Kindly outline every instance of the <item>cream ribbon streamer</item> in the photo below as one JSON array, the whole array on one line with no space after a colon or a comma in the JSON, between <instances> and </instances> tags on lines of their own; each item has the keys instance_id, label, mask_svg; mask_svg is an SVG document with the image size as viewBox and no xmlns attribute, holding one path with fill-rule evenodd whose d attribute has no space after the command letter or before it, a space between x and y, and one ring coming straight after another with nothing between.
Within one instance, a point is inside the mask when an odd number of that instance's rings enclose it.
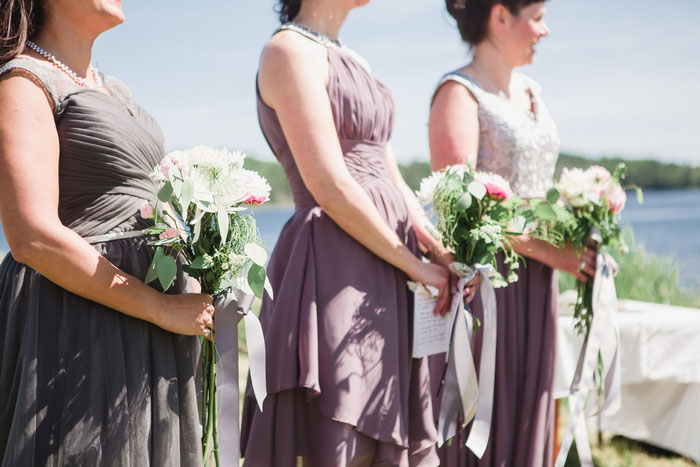
<instances>
[{"instance_id":1,"label":"cream ribbon streamer","mask_svg":"<svg viewBox=\"0 0 700 467\"><path fill-rule=\"evenodd\" d=\"M451 330L449 350L446 356L447 364L438 422L439 445L443 444L455 435L457 430L457 419L460 409L464 415L464 425L475 417L466 445L478 458L482 457L488 443L491 423L493 401L497 335L497 318L495 292L490 277L495 270L489 265L477 265L472 267L459 263L452 263L449 268L460 277L457 288L457 293L453 296L451 306ZM472 319L464 307L463 292L466 284L474 278L477 274L481 274L482 280L480 290L484 312L482 325L483 341L478 382L471 348L472 326Z\"/></svg>"},{"instance_id":2,"label":"cream ribbon streamer","mask_svg":"<svg viewBox=\"0 0 700 467\"><path fill-rule=\"evenodd\" d=\"M243 317L248 349L251 379L256 399L261 411L263 402L266 397L265 345L262 327L257 317L249 311L254 297L239 290L235 290L219 298L215 301L216 333L216 346L219 357L217 361L217 391L220 396L219 431L221 438L219 448L222 465L238 465L240 456L239 421L238 344L238 324Z\"/></svg>"},{"instance_id":3,"label":"cream ribbon streamer","mask_svg":"<svg viewBox=\"0 0 700 467\"><path fill-rule=\"evenodd\" d=\"M594 279L592 307L593 316L587 341L583 345L571 388L570 404L571 416L569 425L565 434L554 467L563 467L574 438L576 439L580 457L588 458L589 447L585 430L584 407L590 391L594 388L599 356L603 365L603 378L604 398L602 402L597 398L595 412L600 411L604 414L613 414L619 410L621 403L620 361L618 348L619 332L613 319L617 311L617 300L614 279L618 266L609 254L598 252L596 270Z\"/></svg>"}]
</instances>

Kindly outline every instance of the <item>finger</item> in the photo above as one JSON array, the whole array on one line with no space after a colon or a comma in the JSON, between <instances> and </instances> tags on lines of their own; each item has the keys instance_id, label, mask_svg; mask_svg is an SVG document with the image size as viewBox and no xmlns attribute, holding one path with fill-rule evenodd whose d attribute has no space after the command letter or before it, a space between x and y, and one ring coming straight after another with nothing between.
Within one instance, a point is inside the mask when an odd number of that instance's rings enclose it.
<instances>
[{"instance_id":1,"label":"finger","mask_svg":"<svg viewBox=\"0 0 700 467\"><path fill-rule=\"evenodd\" d=\"M587 274L588 276L592 277L596 276L595 275L596 270L594 268L587 264L582 271L583 272Z\"/></svg>"},{"instance_id":2,"label":"finger","mask_svg":"<svg viewBox=\"0 0 700 467\"><path fill-rule=\"evenodd\" d=\"M589 276L586 276L588 275L582 273L580 270L576 270L573 274L578 280L585 283L586 282L589 280Z\"/></svg>"}]
</instances>

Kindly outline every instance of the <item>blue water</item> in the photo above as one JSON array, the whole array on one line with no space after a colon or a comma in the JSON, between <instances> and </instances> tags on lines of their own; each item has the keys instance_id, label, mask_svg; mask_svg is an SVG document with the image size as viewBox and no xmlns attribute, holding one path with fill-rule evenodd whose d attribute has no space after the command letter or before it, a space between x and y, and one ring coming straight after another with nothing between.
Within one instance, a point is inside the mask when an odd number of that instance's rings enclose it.
<instances>
[{"instance_id":1,"label":"blue water","mask_svg":"<svg viewBox=\"0 0 700 467\"><path fill-rule=\"evenodd\" d=\"M648 251L671 258L677 264L680 274L679 283L684 287L700 290L700 190L675 190L671 191L646 191L643 205L638 204L632 195L623 213L622 223L632 227L637 243L644 244ZM254 212L265 248L271 252L283 226L293 213L293 209L289 207L260 207ZM0 252L9 252L9 247L0 231Z\"/></svg>"}]
</instances>

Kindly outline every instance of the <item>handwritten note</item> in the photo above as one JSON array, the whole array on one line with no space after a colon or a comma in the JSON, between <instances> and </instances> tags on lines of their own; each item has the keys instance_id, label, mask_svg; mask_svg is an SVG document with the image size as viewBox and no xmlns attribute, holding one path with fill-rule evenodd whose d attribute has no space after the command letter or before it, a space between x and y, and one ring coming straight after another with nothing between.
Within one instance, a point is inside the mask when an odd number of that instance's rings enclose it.
<instances>
[{"instance_id":1,"label":"handwritten note","mask_svg":"<svg viewBox=\"0 0 700 467\"><path fill-rule=\"evenodd\" d=\"M413 344L413 358L419 358L435 354L446 352L448 349L449 316L444 317L433 314L438 299L434 297L422 287L419 287L414 290L414 321Z\"/></svg>"}]
</instances>

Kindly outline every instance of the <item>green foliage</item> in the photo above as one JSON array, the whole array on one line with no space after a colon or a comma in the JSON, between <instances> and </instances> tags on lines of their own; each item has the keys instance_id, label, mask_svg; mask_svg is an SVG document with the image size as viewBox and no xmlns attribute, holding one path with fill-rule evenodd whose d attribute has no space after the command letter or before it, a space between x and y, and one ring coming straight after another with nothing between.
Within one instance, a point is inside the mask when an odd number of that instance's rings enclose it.
<instances>
[{"instance_id":1,"label":"green foliage","mask_svg":"<svg viewBox=\"0 0 700 467\"><path fill-rule=\"evenodd\" d=\"M623 231L624 242L629 246L629 252L623 253L612 251L612 255L619 265L619 272L615 280L618 298L665 304L700 308L700 294L678 287L678 267L674 263L672 259L650 253L645 249L644 245L635 242L632 230L628 228ZM559 273L559 284L560 290L576 290L576 279L571 275Z\"/></svg>"}]
</instances>

